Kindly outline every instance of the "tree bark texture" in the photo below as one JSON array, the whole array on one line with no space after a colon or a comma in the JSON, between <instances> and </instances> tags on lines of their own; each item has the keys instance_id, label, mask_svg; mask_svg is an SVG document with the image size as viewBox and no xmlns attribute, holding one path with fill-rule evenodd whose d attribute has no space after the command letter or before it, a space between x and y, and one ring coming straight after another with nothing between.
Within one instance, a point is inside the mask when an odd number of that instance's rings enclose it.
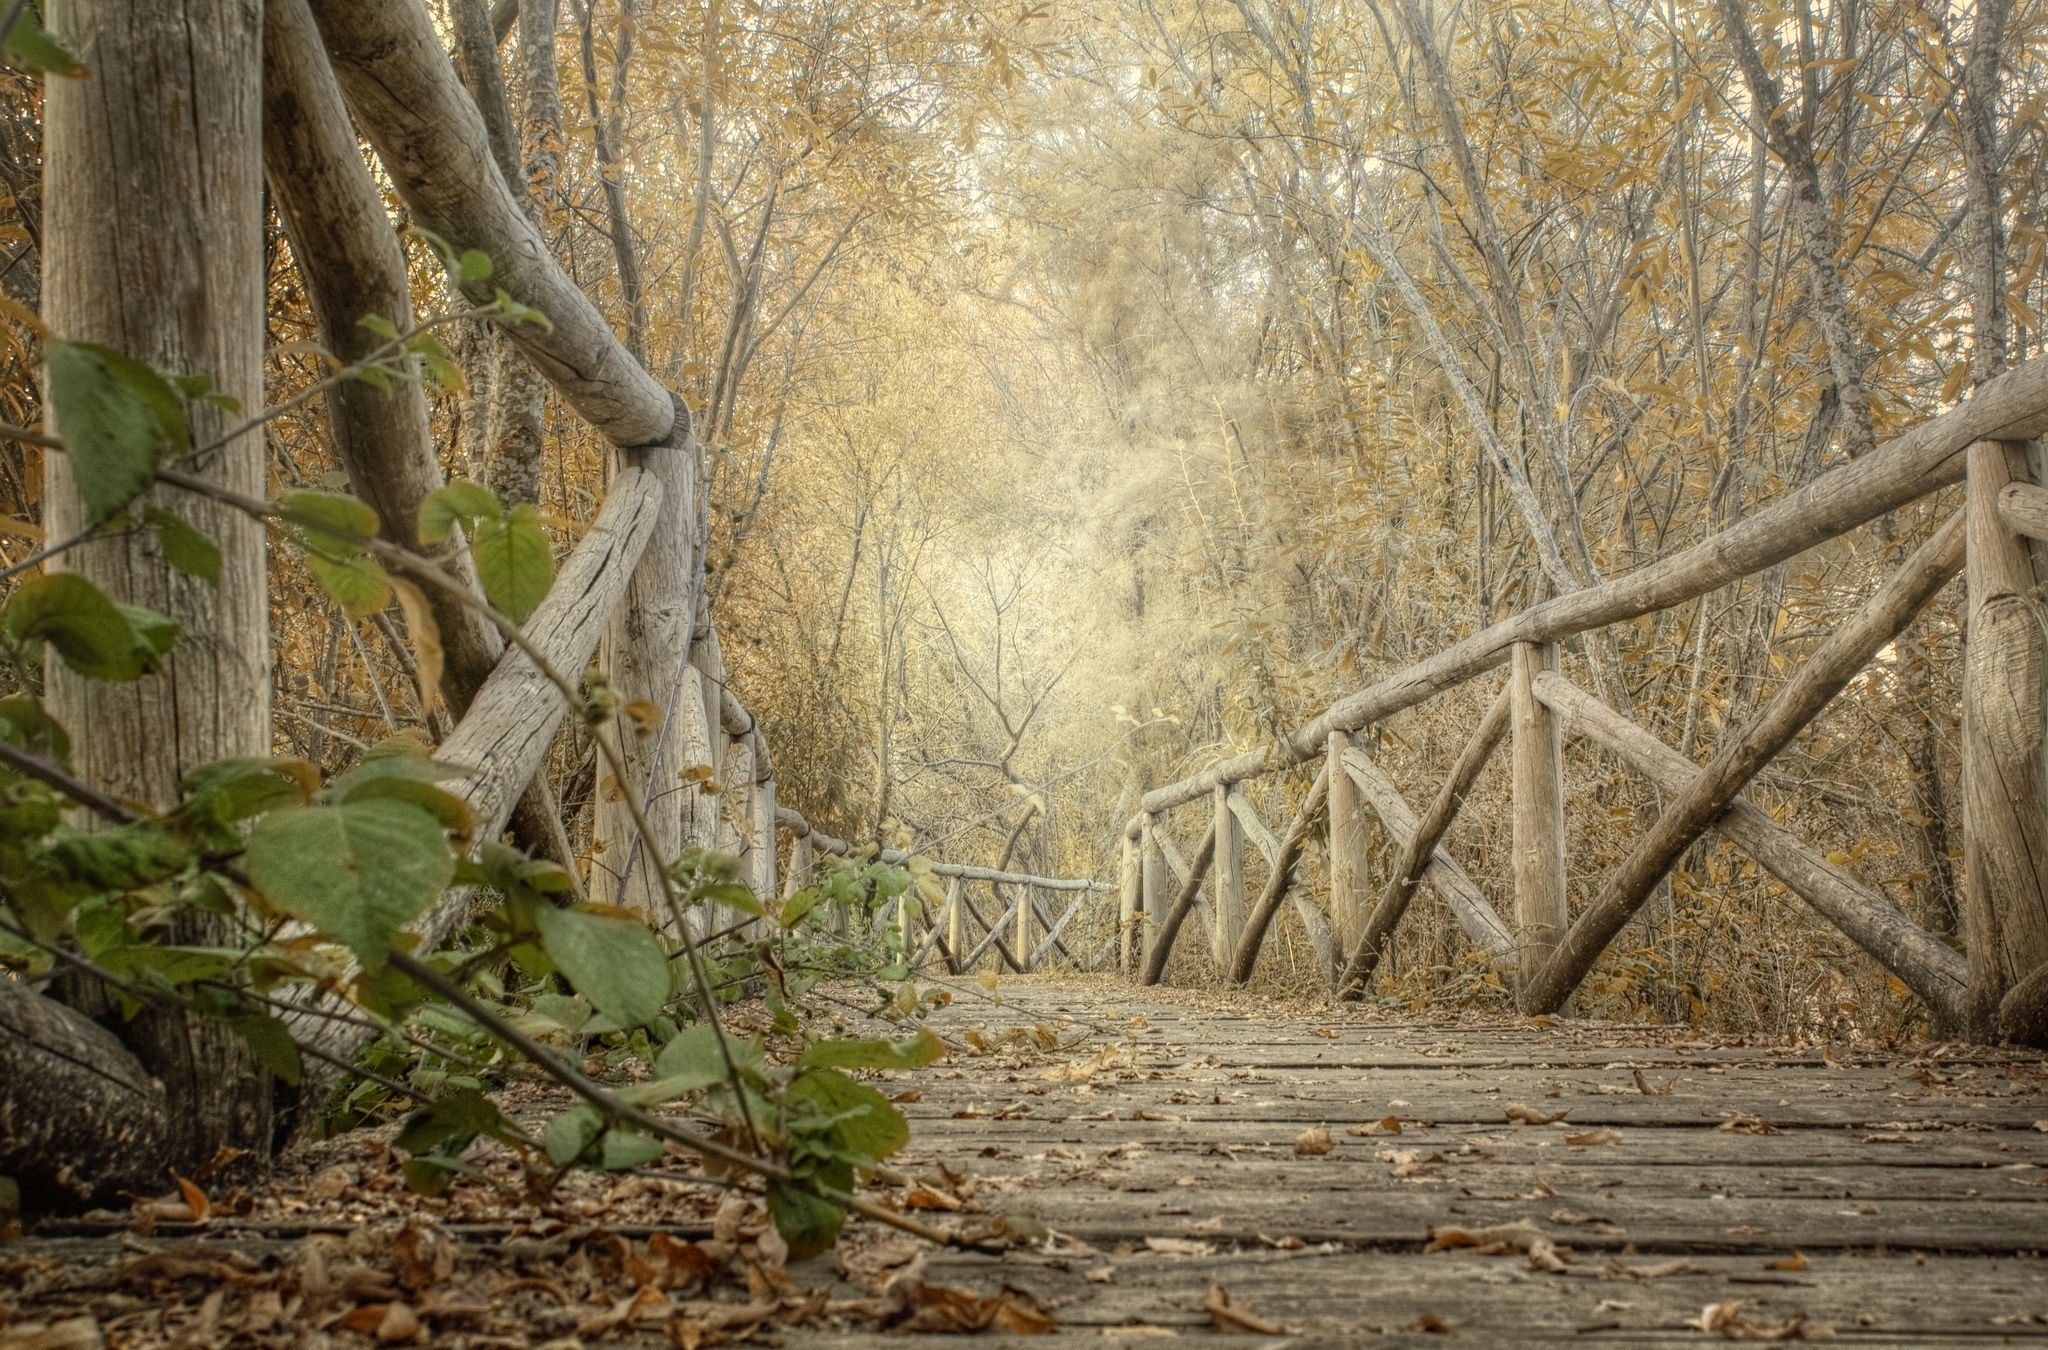
<instances>
[{"instance_id":1,"label":"tree bark texture","mask_svg":"<svg viewBox=\"0 0 2048 1350\"><path fill-rule=\"evenodd\" d=\"M262 7L259 0L74 0L55 15L63 37L92 72L89 78L46 83L45 318L59 339L98 341L167 372L207 374L244 412L194 405L190 417L195 446L207 446L262 405L265 270L262 219ZM115 600L166 612L181 624L180 640L160 673L128 685L86 681L54 661L48 674L51 711L71 731L78 775L112 795L159 808L170 805L186 772L224 756L265 756L271 751L266 546L263 525L224 505L159 487L143 499L183 517L218 545L223 563L217 587L171 569L150 533L131 534L73 550L59 565L86 576ZM270 1143L269 1088L239 1036L222 1023L148 1010L122 1028L121 1038L165 1090L165 1160L194 1168L228 1145L266 1159ZM265 496L265 441L249 433L194 458L192 471L246 495ZM53 538L70 536L87 523L67 459L46 456L46 528ZM194 911L174 921L171 940L200 946L226 938L226 920ZM97 990L80 990L80 1002L98 1005ZM13 1080L3 1088L10 1097L29 1085Z\"/></svg>"}]
</instances>

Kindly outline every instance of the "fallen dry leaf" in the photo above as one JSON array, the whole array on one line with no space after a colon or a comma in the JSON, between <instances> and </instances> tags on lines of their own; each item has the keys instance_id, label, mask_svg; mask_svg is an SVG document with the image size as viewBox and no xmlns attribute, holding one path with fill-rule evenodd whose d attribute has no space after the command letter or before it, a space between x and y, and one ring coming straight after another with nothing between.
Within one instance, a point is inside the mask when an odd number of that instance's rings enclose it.
<instances>
[{"instance_id":1,"label":"fallen dry leaf","mask_svg":"<svg viewBox=\"0 0 2048 1350\"><path fill-rule=\"evenodd\" d=\"M51 1324L32 1323L15 1327L10 1332L0 1332L0 1345L9 1350L103 1350L106 1342L94 1317L86 1316L61 1321Z\"/></svg>"},{"instance_id":2,"label":"fallen dry leaf","mask_svg":"<svg viewBox=\"0 0 2048 1350\"><path fill-rule=\"evenodd\" d=\"M1437 1314L1430 1312L1424 1312L1417 1315L1409 1329L1414 1331L1435 1334L1449 1334L1452 1329L1450 1324Z\"/></svg>"},{"instance_id":3,"label":"fallen dry leaf","mask_svg":"<svg viewBox=\"0 0 2048 1350\"><path fill-rule=\"evenodd\" d=\"M1183 1256L1204 1256L1213 1254L1217 1247L1212 1243L1191 1239L1167 1237L1147 1237L1144 1241L1146 1248L1154 1253Z\"/></svg>"},{"instance_id":4,"label":"fallen dry leaf","mask_svg":"<svg viewBox=\"0 0 2048 1350\"><path fill-rule=\"evenodd\" d=\"M1482 1254L1500 1254L1509 1251L1526 1251L1534 1241L1543 1240L1545 1235L1533 1222L1525 1219L1506 1224L1470 1229L1455 1226L1432 1230L1430 1240L1424 1249L1425 1253L1466 1248L1479 1248Z\"/></svg>"},{"instance_id":5,"label":"fallen dry leaf","mask_svg":"<svg viewBox=\"0 0 2048 1350\"><path fill-rule=\"evenodd\" d=\"M1779 1131L1756 1115L1748 1113L1738 1113L1715 1128L1719 1131L1761 1135L1775 1134Z\"/></svg>"},{"instance_id":6,"label":"fallen dry leaf","mask_svg":"<svg viewBox=\"0 0 2048 1350\"><path fill-rule=\"evenodd\" d=\"M1518 1102L1509 1104L1505 1109L1505 1119L1518 1124L1540 1125L1553 1123L1563 1120L1568 1112L1561 1110L1554 1113L1545 1113Z\"/></svg>"},{"instance_id":7,"label":"fallen dry leaf","mask_svg":"<svg viewBox=\"0 0 2048 1350\"><path fill-rule=\"evenodd\" d=\"M1650 1279L1665 1278L1685 1274L1704 1273L1685 1258L1638 1266L1627 1265L1617 1257L1610 1260L1600 1273L1602 1279Z\"/></svg>"},{"instance_id":8,"label":"fallen dry leaf","mask_svg":"<svg viewBox=\"0 0 2048 1350\"><path fill-rule=\"evenodd\" d=\"M1792 1272L1806 1270L1809 1264L1802 1252L1797 1251L1790 1257L1766 1263L1765 1268L1770 1270Z\"/></svg>"},{"instance_id":9,"label":"fallen dry leaf","mask_svg":"<svg viewBox=\"0 0 2048 1350\"><path fill-rule=\"evenodd\" d=\"M1302 1131L1294 1141L1293 1150L1297 1156L1318 1156L1330 1153L1335 1148L1331 1135L1326 1125L1320 1124Z\"/></svg>"},{"instance_id":10,"label":"fallen dry leaf","mask_svg":"<svg viewBox=\"0 0 2048 1350\"><path fill-rule=\"evenodd\" d=\"M1671 1079L1654 1086L1649 1083L1640 1069L1634 1069L1633 1073L1635 1085L1642 1095L1671 1095L1674 1090L1676 1079Z\"/></svg>"},{"instance_id":11,"label":"fallen dry leaf","mask_svg":"<svg viewBox=\"0 0 2048 1350\"><path fill-rule=\"evenodd\" d=\"M1282 1326L1260 1316L1249 1305L1232 1302L1223 1286L1212 1282L1201 1306L1211 1317L1216 1331L1224 1333L1246 1333L1264 1335L1282 1335L1286 1333Z\"/></svg>"},{"instance_id":12,"label":"fallen dry leaf","mask_svg":"<svg viewBox=\"0 0 2048 1350\"><path fill-rule=\"evenodd\" d=\"M1579 1148L1617 1144L1624 1138L1620 1130L1610 1127L1601 1127L1592 1130L1563 1136L1563 1141L1571 1147Z\"/></svg>"},{"instance_id":13,"label":"fallen dry leaf","mask_svg":"<svg viewBox=\"0 0 2048 1350\"><path fill-rule=\"evenodd\" d=\"M1716 1334L1727 1340L1773 1342L1809 1339L1831 1339L1834 1335L1832 1328L1822 1324L1810 1322L1805 1313L1795 1313L1782 1322L1769 1322L1740 1315L1743 1300L1730 1300L1705 1306L1698 1318L1688 1320L1685 1325Z\"/></svg>"}]
</instances>

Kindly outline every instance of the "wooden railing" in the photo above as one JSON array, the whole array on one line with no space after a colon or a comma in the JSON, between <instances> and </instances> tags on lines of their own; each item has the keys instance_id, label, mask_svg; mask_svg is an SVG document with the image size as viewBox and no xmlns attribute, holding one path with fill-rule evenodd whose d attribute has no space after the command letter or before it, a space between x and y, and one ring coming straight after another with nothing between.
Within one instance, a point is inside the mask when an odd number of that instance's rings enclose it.
<instances>
[{"instance_id":1,"label":"wooden railing","mask_svg":"<svg viewBox=\"0 0 2048 1350\"><path fill-rule=\"evenodd\" d=\"M532 650L509 650L459 606L444 615L451 669L474 672L443 686L460 717L437 756L456 767L481 838L496 838L523 799L521 826L561 834L540 770L568 707L553 676L583 671L600 648L613 695L640 715L602 726L623 771L600 770L591 889L597 898L662 914L661 870L689 845L738 854L744 878L761 896L779 892L778 827L792 835L791 884L807 879L812 850L849 851L780 803L768 739L727 683L717 631L699 615L705 532L698 443L686 407L629 352L598 308L554 259L517 194L496 166L482 118L451 64L425 7L414 4L361 5L354 0L280 0L271 18L265 80L278 107L270 166L308 287L326 299L322 331L338 345L353 332L364 302L404 315L410 286L379 192L357 153L357 132L373 146L411 219L459 257L473 250L491 259L488 278L468 269L456 283L477 305L495 305L500 293L546 317L506 329L523 356L616 452L609 492L524 629ZM961 970L991 944L1013 968L1027 969L1054 950L1081 907L1050 913L1047 895L1086 896L1096 883L995 872L939 861L929 871L953 879L952 897L923 942L941 944ZM407 389L395 398L335 402L336 449L355 487L400 531L441 481L423 405ZM978 914L965 888L984 884L1017 892L994 931L971 934L962 917ZM467 911L457 890L414 925L430 942L444 939ZM891 915L910 935L920 919L915 902Z\"/></svg>"},{"instance_id":2,"label":"wooden railing","mask_svg":"<svg viewBox=\"0 0 2048 1350\"><path fill-rule=\"evenodd\" d=\"M1279 741L1147 793L1124 832L1119 961L1150 984L1161 978L1186 915L1206 902L1216 971L1238 982L1248 978L1309 831L1327 813L1329 913L1297 893L1293 903L1337 988L1355 996L1380 962L1420 885L1442 897L1466 938L1512 979L1525 1012L1557 1011L1692 842L1711 829L1733 841L1836 928L1896 974L1948 1029L2040 1042L2048 1036L2048 798L2044 790L2043 627L2032 542L2048 539L2048 492L2028 481L2022 443L2048 431L2048 361L2005 372L1961 404L1707 539L1632 574L1540 603L1346 697ZM1967 959L1740 795L1744 787L1906 626L1948 579L1967 566L1970 592L1963 721ZM1560 642L1683 603L1781 562L1968 477L1968 503L1895 571L1704 765L1696 764L1568 677L1560 667ZM1567 733L1599 743L1655 786L1667 804L1622 863L1576 911L1567 897L1562 749ZM1510 672L1462 752L1419 812L1355 738L1363 730L1505 666ZM1441 844L1463 801L1503 740L1511 744L1513 905L1497 910ZM1283 840L1248 807L1245 784L1319 760L1323 766ZM1207 802L1206 833L1191 863L1182 860L1165 827L1170 811ZM1366 860L1374 820L1400 850L1386 886L1369 893ZM1256 905L1244 906L1244 842L1267 857L1268 881Z\"/></svg>"}]
</instances>

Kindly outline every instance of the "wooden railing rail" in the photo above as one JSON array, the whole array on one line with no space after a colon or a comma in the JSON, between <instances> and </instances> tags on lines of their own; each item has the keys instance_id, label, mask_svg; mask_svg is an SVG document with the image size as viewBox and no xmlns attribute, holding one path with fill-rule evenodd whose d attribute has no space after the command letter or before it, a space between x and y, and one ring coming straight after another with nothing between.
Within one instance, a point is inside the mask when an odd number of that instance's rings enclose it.
<instances>
[{"instance_id":1,"label":"wooden railing rail","mask_svg":"<svg viewBox=\"0 0 2048 1350\"><path fill-rule=\"evenodd\" d=\"M1533 606L1342 699L1279 740L1142 795L1140 811L1124 825L1120 964L1149 983L1161 978L1207 867L1240 895L1245 837L1269 856L1268 884L1233 943L1212 946L1225 978L1247 980L1313 818L1327 802L1329 914L1308 906L1344 940L1336 955L1318 952L1342 993L1356 997L1377 968L1422 881L1442 897L1472 945L1515 976L1519 1006L1531 1013L1557 1011L1695 840L1711 829L1732 840L1925 1001L1942 1028L2048 1041L2048 675L2039 577L2048 574L2031 541L2048 541L2048 491L2030 481L2018 443L2048 431L2048 361L2012 368L1957 406L1708 538L1632 574ZM1964 695L1966 857L1973 860L1968 960L1745 800L1741 791L1869 665L1967 562L1971 581ZM1668 748L1559 673L1560 642L1698 598L1967 478L1981 489L1823 642L1770 700L1702 766ZM1625 860L1574 915L1567 892L1562 757L1566 730L1601 744L1670 799ZM1354 735L1506 662L1511 675L1419 817ZM1512 744L1512 922L1441 847L1446 832L1503 738ZM1320 757L1325 763L1279 854L1240 785ZM1216 803L1198 866L1167 904L1168 812L1206 798ZM1401 852L1375 903L1365 888L1371 815Z\"/></svg>"}]
</instances>

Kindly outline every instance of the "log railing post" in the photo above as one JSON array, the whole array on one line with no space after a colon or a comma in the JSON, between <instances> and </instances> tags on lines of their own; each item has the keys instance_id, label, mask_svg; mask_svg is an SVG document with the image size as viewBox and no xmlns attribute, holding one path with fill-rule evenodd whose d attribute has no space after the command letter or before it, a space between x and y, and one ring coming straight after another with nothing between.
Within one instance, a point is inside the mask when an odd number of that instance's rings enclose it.
<instances>
[{"instance_id":1,"label":"log railing post","mask_svg":"<svg viewBox=\"0 0 2048 1350\"><path fill-rule=\"evenodd\" d=\"M1141 842L1127 833L1122 841L1116 940L1119 972L1128 972L1134 968L1137 956L1136 945L1137 924L1142 902Z\"/></svg>"},{"instance_id":2,"label":"log railing post","mask_svg":"<svg viewBox=\"0 0 2048 1350\"><path fill-rule=\"evenodd\" d=\"M809 834L798 835L791 841L790 864L786 875L783 891L785 898L810 885L813 862L813 848Z\"/></svg>"},{"instance_id":3,"label":"log railing post","mask_svg":"<svg viewBox=\"0 0 2048 1350\"><path fill-rule=\"evenodd\" d=\"M950 974L957 975L965 973L962 961L964 950L964 906L962 894L965 884L962 878L954 877L950 884L947 898L945 923L948 966Z\"/></svg>"},{"instance_id":4,"label":"log railing post","mask_svg":"<svg viewBox=\"0 0 2048 1350\"><path fill-rule=\"evenodd\" d=\"M1033 888L1024 884L1020 888L1020 898L1017 906L1012 941L1020 972L1028 973L1032 966L1031 955L1033 944Z\"/></svg>"},{"instance_id":5,"label":"log railing post","mask_svg":"<svg viewBox=\"0 0 2048 1350\"><path fill-rule=\"evenodd\" d=\"M1978 441L1968 449L1967 552L1968 618L1963 689L1964 911L1970 982L1966 1016L1975 1035L1991 1033L2005 995L2048 959L2048 767L2044 765L2044 661L2040 581L2032 548L2002 517L1997 504L2006 485L2029 481L2026 446L2018 442Z\"/></svg>"},{"instance_id":6,"label":"log railing post","mask_svg":"<svg viewBox=\"0 0 2048 1350\"><path fill-rule=\"evenodd\" d=\"M1557 648L1549 643L1517 643L1513 650L1510 682L1513 781L1512 854L1520 977L1525 989L1536 977L1562 937L1568 922L1564 837L1561 730L1559 717L1536 697L1533 685L1538 674L1558 669Z\"/></svg>"},{"instance_id":7,"label":"log railing post","mask_svg":"<svg viewBox=\"0 0 2048 1350\"><path fill-rule=\"evenodd\" d=\"M747 876L757 895L766 898L779 893L778 863L775 825L776 819L777 792L768 744L757 730L747 736L752 752L754 781L749 800L750 837Z\"/></svg>"},{"instance_id":8,"label":"log railing post","mask_svg":"<svg viewBox=\"0 0 2048 1350\"><path fill-rule=\"evenodd\" d=\"M1214 804L1214 857L1212 958L1219 973L1226 969L1241 938L1244 926L1245 893L1243 863L1244 830L1231 806L1230 795L1240 790L1235 784L1216 788Z\"/></svg>"},{"instance_id":9,"label":"log railing post","mask_svg":"<svg viewBox=\"0 0 2048 1350\"><path fill-rule=\"evenodd\" d=\"M1329 848L1330 916L1335 933L1335 952L1348 953L1365 930L1370 897L1367 891L1366 860L1367 834L1360 791L1343 766L1343 754L1355 745L1351 733L1332 730L1327 739L1327 787Z\"/></svg>"},{"instance_id":10,"label":"log railing post","mask_svg":"<svg viewBox=\"0 0 2048 1350\"><path fill-rule=\"evenodd\" d=\"M1148 956L1159 935L1169 902L1170 875L1165 855L1159 840L1160 823L1157 817L1149 813L1145 816L1142 838L1142 903L1135 925L1141 937L1137 945L1140 953Z\"/></svg>"}]
</instances>

